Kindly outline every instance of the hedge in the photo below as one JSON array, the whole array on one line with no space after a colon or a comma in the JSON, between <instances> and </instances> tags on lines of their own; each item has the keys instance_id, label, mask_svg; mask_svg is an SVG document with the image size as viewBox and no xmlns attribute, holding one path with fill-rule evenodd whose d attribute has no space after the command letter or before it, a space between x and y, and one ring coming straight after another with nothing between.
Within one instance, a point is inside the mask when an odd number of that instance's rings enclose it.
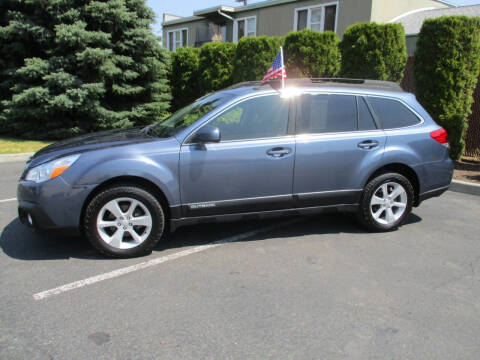
<instances>
[{"instance_id":1,"label":"hedge","mask_svg":"<svg viewBox=\"0 0 480 360\"><path fill-rule=\"evenodd\" d=\"M335 77L340 69L340 52L338 47L339 39L335 33L331 32L326 32L322 33L311 30L301 30L303 31L292 32L286 35L284 51L288 77L312 77L316 78L321 77Z\"/></svg>"},{"instance_id":2,"label":"hedge","mask_svg":"<svg viewBox=\"0 0 480 360\"><path fill-rule=\"evenodd\" d=\"M279 51L282 43L282 39L278 38L263 36L258 37L245 37L240 40L236 49L234 61L233 82L235 83L245 81L250 81L261 80L268 70Z\"/></svg>"},{"instance_id":3,"label":"hedge","mask_svg":"<svg viewBox=\"0 0 480 360\"><path fill-rule=\"evenodd\" d=\"M341 77L393 81L398 83L402 80L407 60L405 31L401 24L360 23L347 27L340 45L342 60Z\"/></svg>"},{"instance_id":4,"label":"hedge","mask_svg":"<svg viewBox=\"0 0 480 360\"><path fill-rule=\"evenodd\" d=\"M474 90L478 79L480 63L480 19L476 18L460 16L452 16L425 20L418 38L414 73L417 97L421 103L436 121L448 131L451 158L458 159L463 155L465 148L464 138L467 128L467 119L471 112Z\"/></svg>"},{"instance_id":5,"label":"hedge","mask_svg":"<svg viewBox=\"0 0 480 360\"><path fill-rule=\"evenodd\" d=\"M171 110L175 111L189 104L198 98L203 95L200 85L199 76L199 59L200 49L189 47L183 47L172 53L171 60L170 84L172 89L172 101Z\"/></svg>"},{"instance_id":6,"label":"hedge","mask_svg":"<svg viewBox=\"0 0 480 360\"><path fill-rule=\"evenodd\" d=\"M232 59L234 58L235 54L236 45L229 42L210 42L204 44L200 49L199 70L200 84L204 93L219 90L229 86L232 84L233 63Z\"/></svg>"}]
</instances>

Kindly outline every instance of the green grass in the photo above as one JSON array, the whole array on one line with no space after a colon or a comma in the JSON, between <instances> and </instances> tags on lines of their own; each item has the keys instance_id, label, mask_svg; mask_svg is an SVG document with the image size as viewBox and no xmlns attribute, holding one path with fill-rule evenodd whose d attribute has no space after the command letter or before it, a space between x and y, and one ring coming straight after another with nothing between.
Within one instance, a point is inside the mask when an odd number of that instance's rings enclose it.
<instances>
[{"instance_id":1,"label":"green grass","mask_svg":"<svg viewBox=\"0 0 480 360\"><path fill-rule=\"evenodd\" d=\"M7 154L24 153L35 152L48 145L52 142L42 141L36 141L17 139L10 138L0 137L0 154Z\"/></svg>"}]
</instances>

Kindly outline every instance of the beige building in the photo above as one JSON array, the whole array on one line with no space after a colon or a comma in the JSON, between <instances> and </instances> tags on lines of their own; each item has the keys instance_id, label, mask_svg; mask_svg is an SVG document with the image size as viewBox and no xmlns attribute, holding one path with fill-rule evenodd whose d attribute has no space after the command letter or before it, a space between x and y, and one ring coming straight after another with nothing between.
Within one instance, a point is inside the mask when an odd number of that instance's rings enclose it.
<instances>
[{"instance_id":1,"label":"beige building","mask_svg":"<svg viewBox=\"0 0 480 360\"><path fill-rule=\"evenodd\" d=\"M301 30L306 28L321 32L331 30L342 36L348 26L360 22L373 22L386 23L406 15L425 10L453 8L454 6L443 0L269 0L241 7L219 6L212 8L194 11L192 17L182 17L164 13L163 20L163 45L173 51L180 47L187 46L201 46L204 42L217 41L225 41L236 42L241 38L247 36L282 36L291 31Z\"/></svg>"}]
</instances>

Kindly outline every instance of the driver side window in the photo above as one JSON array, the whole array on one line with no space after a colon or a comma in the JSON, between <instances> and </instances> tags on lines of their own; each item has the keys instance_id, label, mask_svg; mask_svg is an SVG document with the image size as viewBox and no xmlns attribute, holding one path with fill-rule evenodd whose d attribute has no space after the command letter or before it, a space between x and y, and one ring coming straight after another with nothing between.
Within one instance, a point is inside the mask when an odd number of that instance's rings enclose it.
<instances>
[{"instance_id":1,"label":"driver side window","mask_svg":"<svg viewBox=\"0 0 480 360\"><path fill-rule=\"evenodd\" d=\"M277 95L269 95L246 100L234 106L218 116L213 120L209 124L219 128L221 136L221 141L242 140L285 136L287 134L289 110L289 103L288 99L283 99Z\"/></svg>"}]
</instances>

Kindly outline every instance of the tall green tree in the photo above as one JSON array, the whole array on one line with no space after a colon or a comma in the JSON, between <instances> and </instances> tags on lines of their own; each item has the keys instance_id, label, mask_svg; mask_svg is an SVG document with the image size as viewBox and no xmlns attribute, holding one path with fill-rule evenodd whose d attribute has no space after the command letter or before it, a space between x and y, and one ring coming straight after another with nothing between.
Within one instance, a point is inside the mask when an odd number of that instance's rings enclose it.
<instances>
[{"instance_id":1,"label":"tall green tree","mask_svg":"<svg viewBox=\"0 0 480 360\"><path fill-rule=\"evenodd\" d=\"M239 41L235 51L233 75L233 82L235 83L239 82L261 80L268 70L279 51L283 39L279 38L263 36L257 37L244 37Z\"/></svg>"},{"instance_id":2,"label":"tall green tree","mask_svg":"<svg viewBox=\"0 0 480 360\"><path fill-rule=\"evenodd\" d=\"M189 104L198 98L204 95L200 86L199 61L199 57L200 49L191 47L181 47L171 54L171 65L170 82L172 90L172 111L175 111Z\"/></svg>"},{"instance_id":3,"label":"tall green tree","mask_svg":"<svg viewBox=\"0 0 480 360\"><path fill-rule=\"evenodd\" d=\"M11 99L2 102L4 107L0 120L2 132L17 136L41 138L61 138L92 131L153 123L168 111L170 98L167 76L168 53L160 45L150 27L155 15L146 5L144 0L111 0L107 1L79 0L10 0L17 6L16 12L19 24L35 28L34 44L42 50L24 58L23 65L15 69ZM10 20L1 31L15 24ZM24 6L31 7L34 11L25 11ZM11 18L15 12L10 11Z\"/></svg>"},{"instance_id":4,"label":"tall green tree","mask_svg":"<svg viewBox=\"0 0 480 360\"><path fill-rule=\"evenodd\" d=\"M338 47L339 39L337 35L333 32L329 31L322 33L308 29L290 33L285 37L285 58L288 77L306 77L310 78L333 77L337 75L340 68L340 52Z\"/></svg>"},{"instance_id":5,"label":"tall green tree","mask_svg":"<svg viewBox=\"0 0 480 360\"><path fill-rule=\"evenodd\" d=\"M233 60L235 55L236 45L229 42L209 42L202 45L200 49L199 68L200 84L204 92L216 91L232 85L233 65Z\"/></svg>"},{"instance_id":6,"label":"tall green tree","mask_svg":"<svg viewBox=\"0 0 480 360\"><path fill-rule=\"evenodd\" d=\"M365 79L384 80L400 83L403 77L407 61L406 42L404 27L400 24L379 24L374 23L360 23L349 26L346 30L340 43L340 47L342 59L341 76L346 77Z\"/></svg>"},{"instance_id":7,"label":"tall green tree","mask_svg":"<svg viewBox=\"0 0 480 360\"><path fill-rule=\"evenodd\" d=\"M449 136L450 154L454 159L458 159L463 155L465 148L465 143L464 139L468 124L467 119L471 112L471 107L473 103L473 95L478 79L480 68L480 18L460 16L452 16L425 20L418 38L414 70L416 93L420 102L437 122L447 130Z\"/></svg>"},{"instance_id":8,"label":"tall green tree","mask_svg":"<svg viewBox=\"0 0 480 360\"><path fill-rule=\"evenodd\" d=\"M9 0L0 0L0 116L3 108L2 102L11 98L12 93L11 88L15 85L15 80L14 76L17 69L23 66L25 58L37 57L42 55L44 52L46 34L42 31L44 27L45 23L48 19L42 18L41 13L33 1Z\"/></svg>"}]
</instances>

